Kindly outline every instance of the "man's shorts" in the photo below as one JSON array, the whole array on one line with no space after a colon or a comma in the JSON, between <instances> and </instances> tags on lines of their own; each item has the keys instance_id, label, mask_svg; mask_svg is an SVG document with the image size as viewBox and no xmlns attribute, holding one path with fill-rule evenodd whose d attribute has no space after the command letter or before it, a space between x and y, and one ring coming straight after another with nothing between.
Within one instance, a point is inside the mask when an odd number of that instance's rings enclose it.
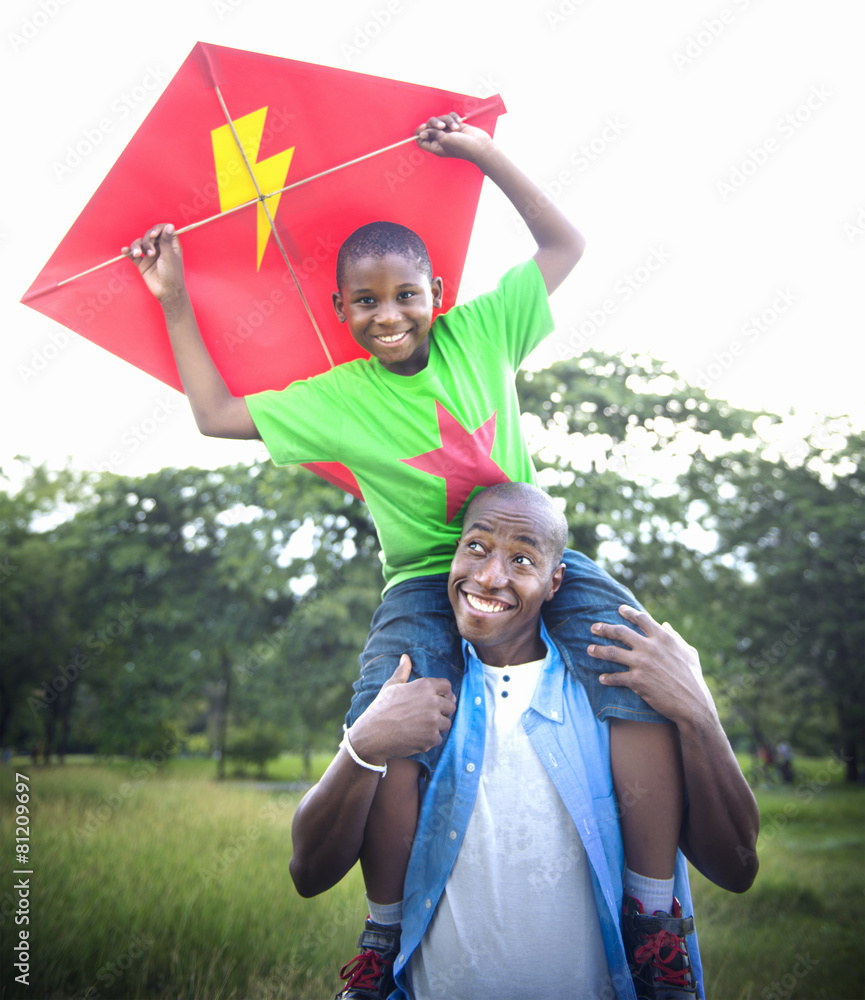
<instances>
[{"instance_id":1,"label":"man's shorts","mask_svg":"<svg viewBox=\"0 0 865 1000\"><path fill-rule=\"evenodd\" d=\"M412 677L446 677L457 696L464 668L462 646L447 591L448 574L443 573L409 579L389 589L374 615L365 648L359 658L361 669L345 724L349 726L359 718L397 668L402 653L408 653L412 662ZM590 657L585 648L590 644L615 644L594 636L589 629L594 622L622 623L634 627L617 613L621 604L642 608L629 591L594 562L577 551L566 550L563 557L566 567L563 583L553 600L545 604L542 615L551 638L556 642L567 667L584 686L595 714L602 721L611 717L649 722L668 722L627 687L604 687L597 679L600 673L627 669L623 665ZM442 746L412 757L432 772Z\"/></svg>"}]
</instances>

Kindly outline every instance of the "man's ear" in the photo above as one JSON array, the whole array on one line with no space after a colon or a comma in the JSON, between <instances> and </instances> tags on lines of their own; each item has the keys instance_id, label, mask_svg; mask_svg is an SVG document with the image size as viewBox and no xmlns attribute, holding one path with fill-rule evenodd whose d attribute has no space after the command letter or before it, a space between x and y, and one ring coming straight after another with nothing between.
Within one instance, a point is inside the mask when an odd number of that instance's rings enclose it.
<instances>
[{"instance_id":1,"label":"man's ear","mask_svg":"<svg viewBox=\"0 0 865 1000\"><path fill-rule=\"evenodd\" d=\"M443 280L439 276L432 279L431 284L432 300L433 308L440 309L442 304L443 294Z\"/></svg>"},{"instance_id":2,"label":"man's ear","mask_svg":"<svg viewBox=\"0 0 865 1000\"><path fill-rule=\"evenodd\" d=\"M333 292L332 299L333 307L340 323L344 323L345 321L344 304L342 296L340 292Z\"/></svg>"},{"instance_id":3,"label":"man's ear","mask_svg":"<svg viewBox=\"0 0 865 1000\"><path fill-rule=\"evenodd\" d=\"M552 573L550 584L550 589L544 601L548 601L552 599L560 588L564 578L566 564L562 561Z\"/></svg>"}]
</instances>

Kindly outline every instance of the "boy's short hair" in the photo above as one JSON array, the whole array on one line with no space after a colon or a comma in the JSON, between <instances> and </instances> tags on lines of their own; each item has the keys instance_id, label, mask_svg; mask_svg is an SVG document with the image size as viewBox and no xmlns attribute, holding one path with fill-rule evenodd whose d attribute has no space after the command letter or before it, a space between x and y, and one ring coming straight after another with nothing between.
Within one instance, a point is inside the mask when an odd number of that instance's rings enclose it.
<instances>
[{"instance_id":1,"label":"boy's short hair","mask_svg":"<svg viewBox=\"0 0 865 1000\"><path fill-rule=\"evenodd\" d=\"M339 250L336 268L336 279L338 289L343 287L346 269L354 262L367 257L383 257L390 254L398 255L417 265L420 271L431 281L432 277L432 266L427 249L421 238L412 230L402 225L387 221L377 221L361 226L346 238Z\"/></svg>"}]
</instances>

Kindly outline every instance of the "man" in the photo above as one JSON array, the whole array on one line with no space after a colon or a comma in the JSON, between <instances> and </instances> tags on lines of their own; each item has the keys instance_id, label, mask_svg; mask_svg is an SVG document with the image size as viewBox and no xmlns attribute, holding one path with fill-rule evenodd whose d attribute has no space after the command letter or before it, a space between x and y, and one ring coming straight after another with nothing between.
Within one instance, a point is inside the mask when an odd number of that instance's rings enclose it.
<instances>
[{"instance_id":1,"label":"man","mask_svg":"<svg viewBox=\"0 0 865 1000\"><path fill-rule=\"evenodd\" d=\"M482 491L469 506L447 586L467 658L457 715L448 683L430 679L408 683L407 657L366 713L357 721L321 782L304 798L295 817L291 874L303 895L314 895L338 881L358 856L366 814L386 760L406 756L450 733L434 774L424 783L422 812L409 863L400 932L374 927L363 944L384 965L393 960L396 997L478 1000L483 997L635 997L631 974L642 996L702 996L702 973L695 934L679 914L692 912L684 856L677 860L674 912L645 916L629 909L621 919L623 850L610 772L608 728L594 717L582 686L570 674L542 625L541 609L562 583L566 523L546 494L525 484L507 483ZM754 800L724 736L708 691L697 679L698 657L672 630L658 626L646 613L621 609L642 631L598 623L592 632L628 646L593 645L590 654L629 666L628 672L603 675L607 683L629 686L678 727L689 805L682 831L680 847L704 875L734 892L747 890L757 872L753 849L759 821ZM638 962L630 970L619 923L638 939Z\"/></svg>"}]
</instances>

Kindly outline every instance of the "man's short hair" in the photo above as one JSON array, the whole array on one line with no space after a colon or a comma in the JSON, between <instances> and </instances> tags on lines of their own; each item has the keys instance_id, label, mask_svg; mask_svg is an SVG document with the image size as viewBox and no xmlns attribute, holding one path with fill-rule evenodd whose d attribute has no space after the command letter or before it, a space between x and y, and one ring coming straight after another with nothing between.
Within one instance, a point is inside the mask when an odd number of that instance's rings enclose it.
<instances>
[{"instance_id":1,"label":"man's short hair","mask_svg":"<svg viewBox=\"0 0 865 1000\"><path fill-rule=\"evenodd\" d=\"M343 288L347 268L356 261L368 257L382 257L392 254L402 257L414 264L431 282L432 278L432 266L427 249L421 238L412 230L402 225L387 221L377 221L361 226L346 238L338 253L336 272L337 288Z\"/></svg>"},{"instance_id":2,"label":"man's short hair","mask_svg":"<svg viewBox=\"0 0 865 1000\"><path fill-rule=\"evenodd\" d=\"M549 539L555 567L561 561L568 538L568 526L564 513L549 495L535 486L520 482L507 481L487 487L472 498L465 512L465 523L469 522L469 512L476 501L485 496L501 497L506 500L517 500L532 511L542 515L546 521L550 531Z\"/></svg>"}]
</instances>

